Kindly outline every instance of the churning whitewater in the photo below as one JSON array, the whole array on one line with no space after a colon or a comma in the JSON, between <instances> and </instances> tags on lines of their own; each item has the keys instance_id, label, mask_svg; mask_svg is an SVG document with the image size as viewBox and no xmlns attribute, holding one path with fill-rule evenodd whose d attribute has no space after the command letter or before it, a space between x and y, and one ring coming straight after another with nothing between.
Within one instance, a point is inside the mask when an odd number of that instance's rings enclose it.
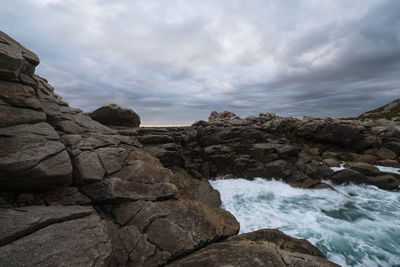
<instances>
[{"instance_id":1,"label":"churning whitewater","mask_svg":"<svg viewBox=\"0 0 400 267\"><path fill-rule=\"evenodd\" d=\"M282 182L273 180L268 181L260 178L251 181L243 179L223 179L211 181L212 186L220 192L222 201L222 207L232 213L241 224L241 233L251 232L263 228L277 228L287 234L300 238L305 238L318 247L329 259L343 266L400 266L400 192L386 191L370 185L332 185L337 191L326 189L304 189L294 188Z\"/></svg>"}]
</instances>

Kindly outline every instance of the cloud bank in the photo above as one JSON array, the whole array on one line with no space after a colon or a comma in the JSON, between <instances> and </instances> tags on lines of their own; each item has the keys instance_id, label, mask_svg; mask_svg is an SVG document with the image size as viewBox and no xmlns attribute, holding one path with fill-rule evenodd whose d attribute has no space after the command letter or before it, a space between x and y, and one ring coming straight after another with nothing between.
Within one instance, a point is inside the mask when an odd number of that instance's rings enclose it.
<instances>
[{"instance_id":1,"label":"cloud bank","mask_svg":"<svg viewBox=\"0 0 400 267\"><path fill-rule=\"evenodd\" d=\"M69 0L4 0L0 12L1 29L38 54L42 61L36 73L47 78L61 96L73 106L89 111L109 102L134 109L146 124L188 124L199 119L206 119L212 110L229 110L243 116L272 111L286 116L300 116L304 115L342 117L357 115L365 111L385 104L400 96L400 1L347 0L327 1L308 0L278 1L242 1L234 0L213 1L147 0L143 1Z\"/></svg>"}]
</instances>

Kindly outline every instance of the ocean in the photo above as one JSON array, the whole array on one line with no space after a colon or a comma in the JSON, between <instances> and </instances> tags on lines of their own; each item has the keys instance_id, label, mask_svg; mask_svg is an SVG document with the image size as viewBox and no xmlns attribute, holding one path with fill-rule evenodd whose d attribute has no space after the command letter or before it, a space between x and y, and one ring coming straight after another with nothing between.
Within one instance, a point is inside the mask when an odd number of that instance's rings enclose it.
<instances>
[{"instance_id":1,"label":"ocean","mask_svg":"<svg viewBox=\"0 0 400 267\"><path fill-rule=\"evenodd\" d=\"M222 207L232 213L241 224L240 233L245 233L264 228L276 228L294 237L306 239L321 250L328 259L343 266L400 266L400 192L382 190L374 186L368 185L334 185L325 180L338 191L326 189L306 189L294 188L283 182L276 180L267 180L259 178L248 180L239 178L237 179L222 179L210 180L212 186L220 192L222 201Z\"/></svg>"}]
</instances>

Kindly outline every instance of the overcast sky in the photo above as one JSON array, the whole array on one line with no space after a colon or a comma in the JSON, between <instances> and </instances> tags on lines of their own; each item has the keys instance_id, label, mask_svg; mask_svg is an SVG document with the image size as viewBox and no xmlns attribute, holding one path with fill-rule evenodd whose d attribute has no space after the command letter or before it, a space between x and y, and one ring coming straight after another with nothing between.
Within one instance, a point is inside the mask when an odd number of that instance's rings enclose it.
<instances>
[{"instance_id":1,"label":"overcast sky","mask_svg":"<svg viewBox=\"0 0 400 267\"><path fill-rule=\"evenodd\" d=\"M145 124L189 124L196 120L206 119L212 110L230 110L243 117L259 113L274 112L280 115L300 117L304 115L341 117L357 115L367 110L380 106L400 97L400 1L370 0L270 0L219 0L158 0L119 0L2 0L0 12L0 29L39 55L41 62L36 72L47 79L70 105L90 111L104 104L113 103L136 110Z\"/></svg>"}]
</instances>

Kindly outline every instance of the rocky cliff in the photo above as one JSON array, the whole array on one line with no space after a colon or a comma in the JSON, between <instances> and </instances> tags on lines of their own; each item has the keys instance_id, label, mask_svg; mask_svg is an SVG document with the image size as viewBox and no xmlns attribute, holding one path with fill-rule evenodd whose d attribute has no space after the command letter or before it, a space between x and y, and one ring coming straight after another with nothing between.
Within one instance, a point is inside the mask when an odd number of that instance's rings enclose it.
<instances>
[{"instance_id":1,"label":"rocky cliff","mask_svg":"<svg viewBox=\"0 0 400 267\"><path fill-rule=\"evenodd\" d=\"M239 224L229 212L221 209L219 193L210 186L207 178L226 173L249 176L262 175L263 164L270 166L265 176L284 174L300 186L313 187L325 187L314 172L314 167L326 177L330 175L328 168L317 164L311 154L291 144L287 138L275 137L273 132L264 129L271 121L264 116L259 118L224 120L218 114L212 123L200 122L193 127L168 129L133 128L140 124L140 118L132 111L113 106L87 115L78 109L72 108L58 96L48 82L34 73L39 61L37 56L4 33L0 32L0 266L163 266L218 266L222 264L233 266L336 266L325 258L319 250L306 241L289 237L278 231L265 229L258 232L237 236ZM349 130L346 143L361 140L357 131ZM303 160L295 170L305 170L296 176L293 168L285 169L297 159ZM285 123L273 124L277 131L286 131ZM321 139L330 139L331 130ZM107 117L103 116L104 110L108 110ZM247 126L255 128L247 132Z\"/></svg>"}]
</instances>

